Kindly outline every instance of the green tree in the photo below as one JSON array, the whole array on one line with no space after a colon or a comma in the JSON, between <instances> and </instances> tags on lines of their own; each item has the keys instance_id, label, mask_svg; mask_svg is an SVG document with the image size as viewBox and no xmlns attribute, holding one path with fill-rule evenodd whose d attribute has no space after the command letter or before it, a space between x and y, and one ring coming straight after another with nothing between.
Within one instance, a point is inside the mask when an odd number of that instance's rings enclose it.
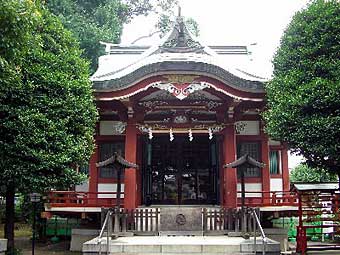
<instances>
[{"instance_id":1,"label":"green tree","mask_svg":"<svg viewBox=\"0 0 340 255\"><path fill-rule=\"evenodd\" d=\"M306 9L296 13L281 39L281 44L273 60L274 68L274 77L266 86L268 102L268 110L263 114L266 121L266 131L272 137L288 143L292 151L304 156L308 165L334 172L340 175L340 79L340 2L335 0L317 0L311 2Z\"/></svg>"},{"instance_id":2,"label":"green tree","mask_svg":"<svg viewBox=\"0 0 340 255\"><path fill-rule=\"evenodd\" d=\"M128 10L127 7L117 0L103 0L93 1L87 0L83 1L71 0L51 0L47 2L47 6L51 12L55 14L62 22L67 29L71 31L80 44L81 49L83 49L83 56L91 62L91 72L95 72L98 61L98 57L104 53L99 41L107 41L115 43L118 43L122 32L123 25L127 20L126 14Z\"/></svg>"},{"instance_id":3,"label":"green tree","mask_svg":"<svg viewBox=\"0 0 340 255\"><path fill-rule=\"evenodd\" d=\"M86 163L93 150L93 136L97 113L93 100L91 84L90 85L88 63L81 56L81 51L78 44L69 31L65 30L61 22L46 9L35 1L25 0L8 0L1 1L0 10L0 125L0 183L6 194L6 221L5 232L10 252L13 252L14 242L14 192L21 192L26 193L34 191L42 192L49 188L68 187L83 180L84 176L74 170L77 165Z\"/></svg>"},{"instance_id":4,"label":"green tree","mask_svg":"<svg viewBox=\"0 0 340 255\"><path fill-rule=\"evenodd\" d=\"M300 164L290 171L290 178L291 182L295 183L298 182L310 183L327 182L336 182L337 180L337 175L328 171L324 170L325 169L312 168L305 164Z\"/></svg>"},{"instance_id":5,"label":"green tree","mask_svg":"<svg viewBox=\"0 0 340 255\"><path fill-rule=\"evenodd\" d=\"M143 15L147 15L152 12L155 13L162 13L172 9L178 0L162 0L158 1L146 0L99 0L95 1L91 0L48 0L47 5L51 12L58 16L66 28L70 30L80 43L80 46L83 50L83 56L91 62L91 73L97 69L98 57L104 54L104 50L99 42L103 41L115 43L119 43L124 23L129 23L134 16Z\"/></svg>"}]
</instances>

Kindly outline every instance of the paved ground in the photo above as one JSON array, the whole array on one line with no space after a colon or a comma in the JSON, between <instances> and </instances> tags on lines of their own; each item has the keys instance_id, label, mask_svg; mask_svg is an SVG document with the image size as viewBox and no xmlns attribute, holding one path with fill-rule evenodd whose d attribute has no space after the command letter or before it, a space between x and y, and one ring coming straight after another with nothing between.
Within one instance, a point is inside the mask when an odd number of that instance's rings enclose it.
<instances>
[{"instance_id":1,"label":"paved ground","mask_svg":"<svg viewBox=\"0 0 340 255\"><path fill-rule=\"evenodd\" d=\"M69 241L62 241L56 244L53 244L49 242L45 243L37 243L36 246L35 251L35 255L81 255L81 253L79 252L71 252L67 249L69 249ZM23 255L31 255L31 240L28 238L17 238L15 242L16 248L20 249L21 250Z\"/></svg>"},{"instance_id":2,"label":"paved ground","mask_svg":"<svg viewBox=\"0 0 340 255\"><path fill-rule=\"evenodd\" d=\"M338 255L340 254L340 250L328 250L326 251L310 251L309 250L308 255ZM289 246L291 250L295 250L296 246L296 243L291 242L290 241ZM321 245L325 243L315 242L308 242L307 245L314 245L314 246L319 244ZM298 255L298 254L293 252L292 255Z\"/></svg>"},{"instance_id":3,"label":"paved ground","mask_svg":"<svg viewBox=\"0 0 340 255\"><path fill-rule=\"evenodd\" d=\"M62 241L56 244L53 244L49 242L45 243L37 243L36 245L35 254L38 255L81 255L81 253L79 252L71 252L67 249L69 249L69 241ZM27 237L19 237L21 238L16 238L15 244L17 249L18 247L21 251L22 249L23 255L31 255L31 240ZM324 251L322 252L310 252L307 254L314 255L331 255L340 254L340 251ZM292 249L295 245L291 243ZM145 243L147 238L145 239L143 238ZM174 238L174 240L176 239L178 238Z\"/></svg>"}]
</instances>

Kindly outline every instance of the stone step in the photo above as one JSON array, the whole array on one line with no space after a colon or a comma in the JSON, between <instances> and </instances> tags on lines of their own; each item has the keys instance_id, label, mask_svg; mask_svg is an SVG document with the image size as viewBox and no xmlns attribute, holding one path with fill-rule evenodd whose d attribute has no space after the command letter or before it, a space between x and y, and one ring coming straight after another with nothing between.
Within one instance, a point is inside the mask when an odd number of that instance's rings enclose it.
<instances>
[{"instance_id":1,"label":"stone step","mask_svg":"<svg viewBox=\"0 0 340 255\"><path fill-rule=\"evenodd\" d=\"M206 246L208 245L180 245L182 246L174 245L114 245L110 245L110 253L115 254L132 254L137 255L166 254L173 254L171 255L182 254L189 255L196 254L214 255L229 254L235 254L240 253L240 249L239 245L232 246L216 245ZM99 246L93 247L88 246L83 249L83 255L88 253L93 254L99 253ZM102 244L102 252L106 252L106 244Z\"/></svg>"},{"instance_id":2,"label":"stone step","mask_svg":"<svg viewBox=\"0 0 340 255\"><path fill-rule=\"evenodd\" d=\"M281 254L281 250L280 243L271 239L267 238L267 241L265 245L265 254L270 255L279 255ZM247 240L246 240L240 244L240 250L241 252L250 253L254 253L255 251L254 239L249 239ZM262 254L263 248L263 240L258 238L257 237L256 244L256 253Z\"/></svg>"},{"instance_id":3,"label":"stone step","mask_svg":"<svg viewBox=\"0 0 340 255\"><path fill-rule=\"evenodd\" d=\"M237 252L225 253L127 253L125 252L121 253L113 252L108 253L111 255L196 255L200 254L209 255L246 255L254 255L254 253L241 253ZM81 253L83 254L90 255L88 254L95 255L99 254L98 252L96 253ZM106 255L106 250L101 252L101 253ZM268 254L267 252L266 254Z\"/></svg>"},{"instance_id":4,"label":"stone step","mask_svg":"<svg viewBox=\"0 0 340 255\"><path fill-rule=\"evenodd\" d=\"M308 251L308 255L339 255L339 251L333 250L327 250L323 251Z\"/></svg>"},{"instance_id":5,"label":"stone step","mask_svg":"<svg viewBox=\"0 0 340 255\"><path fill-rule=\"evenodd\" d=\"M308 250L308 255L318 255L316 254L323 255L330 255L334 254L335 255L335 254L339 255L340 254L339 250L328 250L318 251Z\"/></svg>"},{"instance_id":6,"label":"stone step","mask_svg":"<svg viewBox=\"0 0 340 255\"><path fill-rule=\"evenodd\" d=\"M234 255L241 254L243 255L252 254L251 251L241 250L241 245L245 240L241 237L215 236L199 236L185 237L181 236L176 237L162 236L135 236L133 237L121 237L110 241L110 254L133 255L196 255L200 254L209 255ZM98 237L83 244L83 255L98 254L100 249L100 247L103 255L106 253L106 238L101 239L101 248L100 246L98 242ZM280 254L279 250L277 253L265 253L268 254Z\"/></svg>"}]
</instances>

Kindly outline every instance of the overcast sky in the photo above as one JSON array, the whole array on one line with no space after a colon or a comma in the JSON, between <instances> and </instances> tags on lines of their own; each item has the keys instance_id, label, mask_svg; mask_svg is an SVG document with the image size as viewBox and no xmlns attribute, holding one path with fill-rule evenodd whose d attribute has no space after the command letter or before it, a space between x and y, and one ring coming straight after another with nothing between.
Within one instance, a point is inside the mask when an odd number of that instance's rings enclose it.
<instances>
[{"instance_id":1,"label":"overcast sky","mask_svg":"<svg viewBox=\"0 0 340 255\"><path fill-rule=\"evenodd\" d=\"M248 45L256 43L256 46L249 46L252 53L253 71L260 76L270 77L272 72L272 67L271 60L279 44L282 34L296 12L306 6L308 2L307 0L203 0L179 0L182 11L182 16L190 17L197 21L200 31L200 41L208 45ZM129 24L125 25L122 38L122 43L127 44L140 37L155 31L154 25L156 21L156 17L152 16L146 17L137 17ZM290 157L289 163L290 167L295 166L302 159L294 157ZM144 39L143 44L153 42Z\"/></svg>"},{"instance_id":2,"label":"overcast sky","mask_svg":"<svg viewBox=\"0 0 340 255\"><path fill-rule=\"evenodd\" d=\"M178 0L182 9L182 16L190 17L197 21L200 31L200 41L208 45L248 45L256 43L256 46L250 46L249 49L252 53L251 59L254 63L253 71L255 74L269 78L272 72L271 58L279 45L280 39L295 12L306 6L308 0L208 0ZM129 24L125 25L122 38L122 43L129 43L140 37L155 31L154 25L156 22L156 17L152 16L146 17L137 17ZM140 43L150 43L146 39Z\"/></svg>"}]
</instances>

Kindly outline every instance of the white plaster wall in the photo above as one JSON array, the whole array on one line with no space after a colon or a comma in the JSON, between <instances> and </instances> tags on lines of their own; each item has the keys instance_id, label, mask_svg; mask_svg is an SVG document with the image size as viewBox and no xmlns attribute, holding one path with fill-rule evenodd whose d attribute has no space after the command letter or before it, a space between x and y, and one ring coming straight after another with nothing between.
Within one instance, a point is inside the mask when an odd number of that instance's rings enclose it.
<instances>
[{"instance_id":1,"label":"white plaster wall","mask_svg":"<svg viewBox=\"0 0 340 255\"><path fill-rule=\"evenodd\" d=\"M246 198L247 197L262 197L262 194L260 193L247 193L247 191L257 191L261 192L262 190L262 183L245 183ZM237 186L237 191L241 191L241 183L238 183ZM241 197L241 195L242 194L238 193L238 197Z\"/></svg>"},{"instance_id":2,"label":"white plaster wall","mask_svg":"<svg viewBox=\"0 0 340 255\"><path fill-rule=\"evenodd\" d=\"M259 121L240 121L235 123L236 127L237 125L241 125L243 128L240 129L239 132L236 133L239 135L259 135L260 133Z\"/></svg>"},{"instance_id":3,"label":"white plaster wall","mask_svg":"<svg viewBox=\"0 0 340 255\"><path fill-rule=\"evenodd\" d=\"M111 183L99 183L98 186L98 192L116 192L117 190L117 184ZM98 198L116 198L116 194L98 194ZM124 192L124 184L121 184L121 192ZM121 198L124 198L124 194L121 194Z\"/></svg>"},{"instance_id":4,"label":"white plaster wall","mask_svg":"<svg viewBox=\"0 0 340 255\"><path fill-rule=\"evenodd\" d=\"M88 180L83 183L79 185L76 185L75 187L75 191L80 192L88 192L89 190L89 180Z\"/></svg>"},{"instance_id":5,"label":"white plaster wall","mask_svg":"<svg viewBox=\"0 0 340 255\"><path fill-rule=\"evenodd\" d=\"M268 144L274 146L279 146L282 144L280 143L282 142L278 141L275 140L269 139Z\"/></svg>"},{"instance_id":6,"label":"white plaster wall","mask_svg":"<svg viewBox=\"0 0 340 255\"><path fill-rule=\"evenodd\" d=\"M283 191L283 185L282 178L271 178L270 181L270 191Z\"/></svg>"},{"instance_id":7,"label":"white plaster wall","mask_svg":"<svg viewBox=\"0 0 340 255\"><path fill-rule=\"evenodd\" d=\"M100 121L99 130L100 128L99 132L100 130L100 135L114 135L113 129L114 121Z\"/></svg>"}]
</instances>

